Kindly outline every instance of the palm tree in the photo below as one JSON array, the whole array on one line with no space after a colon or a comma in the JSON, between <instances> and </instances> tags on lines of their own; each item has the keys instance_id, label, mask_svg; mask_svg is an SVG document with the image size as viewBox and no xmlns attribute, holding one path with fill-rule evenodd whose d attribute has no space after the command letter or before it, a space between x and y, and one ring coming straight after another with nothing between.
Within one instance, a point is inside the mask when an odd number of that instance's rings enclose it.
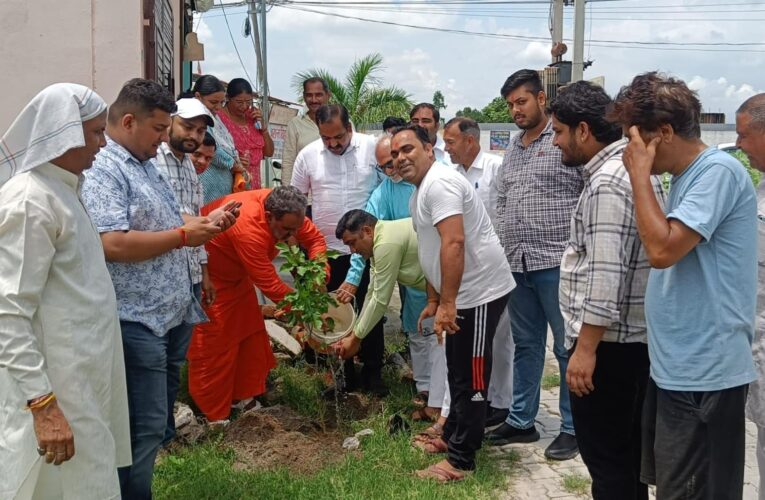
<instances>
[{"instance_id":1,"label":"palm tree","mask_svg":"<svg viewBox=\"0 0 765 500\"><path fill-rule=\"evenodd\" d=\"M374 53L355 61L349 70L343 83L332 75L326 70L321 68L315 68L300 72L294 75L292 79L292 86L298 94L302 96L303 89L302 82L311 77L319 77L327 81L331 94L331 102L345 106L355 127L361 131L371 124L381 122L388 116L408 117L409 112L413 105L410 99L410 95L400 88L393 86L382 87L382 81L377 75L383 68L382 64L383 59L380 54Z\"/></svg>"}]
</instances>

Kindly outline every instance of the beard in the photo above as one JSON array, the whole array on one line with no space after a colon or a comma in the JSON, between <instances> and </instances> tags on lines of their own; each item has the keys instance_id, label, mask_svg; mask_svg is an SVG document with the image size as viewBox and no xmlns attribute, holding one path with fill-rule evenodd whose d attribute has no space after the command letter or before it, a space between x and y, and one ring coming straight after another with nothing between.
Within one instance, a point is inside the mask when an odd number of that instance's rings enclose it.
<instances>
[{"instance_id":1,"label":"beard","mask_svg":"<svg viewBox=\"0 0 765 500\"><path fill-rule=\"evenodd\" d=\"M579 149L573 137L572 137L568 144L569 154L562 154L562 162L564 166L570 167L574 167L585 164L590 160L586 159Z\"/></svg>"},{"instance_id":2,"label":"beard","mask_svg":"<svg viewBox=\"0 0 765 500\"><path fill-rule=\"evenodd\" d=\"M170 146L177 151L180 151L184 153L192 153L198 149L199 145L196 141L188 138L181 138L170 136L169 141Z\"/></svg>"}]
</instances>

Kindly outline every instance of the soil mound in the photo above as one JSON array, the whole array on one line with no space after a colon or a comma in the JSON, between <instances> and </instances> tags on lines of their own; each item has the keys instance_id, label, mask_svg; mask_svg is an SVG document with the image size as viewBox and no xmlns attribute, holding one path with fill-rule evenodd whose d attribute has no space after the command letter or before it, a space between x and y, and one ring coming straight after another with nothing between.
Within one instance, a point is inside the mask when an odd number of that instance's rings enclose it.
<instances>
[{"instance_id":1,"label":"soil mound","mask_svg":"<svg viewBox=\"0 0 765 500\"><path fill-rule=\"evenodd\" d=\"M299 415L286 406L278 405L244 413L226 429L224 441L236 451L237 460L234 468L260 471L286 468L295 473L306 474L314 473L330 464L340 461L345 454L341 446L343 437L335 432L323 432L319 424Z\"/></svg>"}]
</instances>

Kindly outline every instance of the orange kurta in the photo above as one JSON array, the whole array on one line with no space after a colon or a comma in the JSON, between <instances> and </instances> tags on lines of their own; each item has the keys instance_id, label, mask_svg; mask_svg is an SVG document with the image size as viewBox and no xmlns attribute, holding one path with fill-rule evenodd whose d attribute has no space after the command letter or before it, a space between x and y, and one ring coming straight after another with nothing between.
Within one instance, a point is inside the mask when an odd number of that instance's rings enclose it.
<instances>
[{"instance_id":1,"label":"orange kurta","mask_svg":"<svg viewBox=\"0 0 765 500\"><path fill-rule=\"evenodd\" d=\"M208 272L217 293L216 301L206 311L211 321L195 327L188 354L189 364L189 390L196 404L212 421L228 417L232 400L249 398L264 393L268 372L276 365L254 287L258 288L271 300L278 303L292 290L279 277L272 263L278 252L265 215L264 203L271 190L261 189L232 194L216 200L203 208L203 215L232 200L241 202L240 215L235 225L206 244L208 256ZM307 249L310 259L327 250L327 245L322 235L307 217L296 237L300 245Z\"/></svg>"}]
</instances>

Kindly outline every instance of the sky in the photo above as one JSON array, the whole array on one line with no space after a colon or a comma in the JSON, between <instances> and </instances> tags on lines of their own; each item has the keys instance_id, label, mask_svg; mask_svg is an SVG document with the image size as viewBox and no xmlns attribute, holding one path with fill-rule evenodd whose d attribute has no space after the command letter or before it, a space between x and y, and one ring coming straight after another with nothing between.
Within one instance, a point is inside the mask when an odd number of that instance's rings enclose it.
<instances>
[{"instance_id":1,"label":"sky","mask_svg":"<svg viewBox=\"0 0 765 500\"><path fill-rule=\"evenodd\" d=\"M322 67L341 79L355 60L375 52L382 54L385 68L378 75L386 85L396 85L410 94L412 102L429 102L437 89L443 93L447 109L441 113L447 119L466 106L481 108L498 95L504 79L520 68L540 69L550 63L549 2L542 0L496 2L441 0L333 0L326 2L295 0L288 5L274 5L267 14L268 73L271 96L295 102L299 100L290 83L295 72ZM587 3L584 56L594 62L584 73L585 80L604 76L606 90L612 95L639 73L658 69L686 81L699 95L704 111L726 113L726 122L733 123L737 106L749 96L765 91L765 40L761 32L765 17L765 0L600 0ZM236 77L256 77L255 53L250 39L241 36L247 8L233 6L216 8L195 17L194 28L205 47L206 60L201 62L202 71L227 80ZM573 6L565 7L564 40L573 38ZM326 13L450 31L434 31L337 17ZM457 30L529 38L533 40L453 33ZM574 42L566 40L569 50L563 59L571 59ZM635 42L662 43L654 46ZM236 43L243 65L234 49Z\"/></svg>"}]
</instances>

